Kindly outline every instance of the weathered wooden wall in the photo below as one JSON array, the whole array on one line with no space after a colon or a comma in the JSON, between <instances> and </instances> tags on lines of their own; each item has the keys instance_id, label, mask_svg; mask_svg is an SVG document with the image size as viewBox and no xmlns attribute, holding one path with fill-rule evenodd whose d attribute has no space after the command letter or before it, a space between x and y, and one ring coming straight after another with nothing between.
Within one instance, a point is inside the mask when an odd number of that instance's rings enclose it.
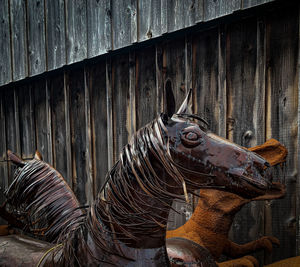
<instances>
[{"instance_id":1,"label":"weathered wooden wall","mask_svg":"<svg viewBox=\"0 0 300 267\"><path fill-rule=\"evenodd\" d=\"M288 147L289 155L285 171L288 194L284 200L251 203L238 214L232 226L231 235L235 241L242 243L255 239L265 234L274 235L280 239L281 248L275 248L273 254L264 258L268 262L300 254L299 209L300 205L299 168L299 149L300 135L298 131L300 118L299 91L299 4L274 6L264 13L233 22L223 23L206 30L194 30L175 39L163 40L141 48L107 56L55 71L45 75L0 87L0 188L5 188L11 182L13 167L7 159L6 149L11 149L26 160L32 158L35 150L39 150L47 161L60 171L74 190L82 204L90 203L104 181L105 175L134 131L148 122L163 110L165 87L172 86L178 106L189 88L193 88L194 111L210 122L211 130L240 144L247 147L262 143L270 137L276 138ZM69 1L59 1L59 5L47 10L47 23L54 23L57 30L50 33L48 28L38 28L42 32L47 31L47 40L52 40L52 45L63 46L66 51L72 47L79 53L64 53L58 48L53 56L46 55L49 66L42 71L85 58L80 47L85 45L81 38L72 39L83 32L83 28L73 28L73 19L78 20L78 9L68 10ZM17 36L24 32L17 28L20 32L16 35L15 46L20 52L7 58L6 64L17 64L19 71L18 80L29 74L23 63L28 61L34 64L29 69L30 73L39 73L39 66L34 63L44 52L33 49L37 42L32 42L33 55L28 58L20 49L24 40ZM24 1L10 1L10 7L3 2L10 11L10 19L21 18L26 9ZM186 221L186 213L180 215L171 214L170 228L175 228ZM130 12L118 1L114 1L112 12ZM69 41L56 42L60 31L65 31ZM99 16L100 10L89 8L89 19ZM61 13L56 13L65 5L69 12L66 21ZM99 41L108 47L104 37L107 33L100 29ZM143 10L141 5L156 5L157 1L140 1L139 9ZM130 41L120 40L113 46L119 46L137 39L127 35ZM176 202L177 209L192 211L189 207ZM35 14L34 24L39 20L38 12L32 10ZM93 47L103 51L94 42L87 47ZM110 5L110 1L100 1L101 5ZM174 23L166 23L169 31ZM139 27L138 31L146 31L147 27ZM157 18L146 23L154 25ZM40 1L41 6L51 1ZM208 14L218 16L209 9ZM186 18L182 28L190 21ZM86 39L92 38L88 30ZM38 30L31 28L32 34ZM88 54L93 48L87 48ZM0 70L0 76L6 73ZM173 12L171 7L166 12ZM105 25L103 20L98 25ZM242 1L252 3L258 1ZM149 15L153 19L156 14ZM61 17L59 21L52 19ZM41 53L37 58L35 53Z\"/></svg>"},{"instance_id":2,"label":"weathered wooden wall","mask_svg":"<svg viewBox=\"0 0 300 267\"><path fill-rule=\"evenodd\" d=\"M114 1L110 0L72 0L0 0L0 86L32 76L86 59L105 54L110 51L122 48L172 32L209 21L238 11L241 11L276 0L224 0L220 1L210 0L121 0Z\"/></svg>"}]
</instances>

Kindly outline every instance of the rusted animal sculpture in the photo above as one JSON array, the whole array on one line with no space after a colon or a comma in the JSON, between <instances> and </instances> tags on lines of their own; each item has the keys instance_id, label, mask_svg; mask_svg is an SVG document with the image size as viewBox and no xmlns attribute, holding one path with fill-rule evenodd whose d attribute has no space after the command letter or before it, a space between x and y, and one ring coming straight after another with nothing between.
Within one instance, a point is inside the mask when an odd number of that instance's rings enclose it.
<instances>
[{"instance_id":1,"label":"rusted animal sculpture","mask_svg":"<svg viewBox=\"0 0 300 267\"><path fill-rule=\"evenodd\" d=\"M278 239L270 236L265 236L257 240L241 245L234 243L228 239L228 234L235 215L245 204L251 201L277 199L285 196L285 186L278 184L276 190L269 190L263 195L253 198L247 198L228 192L210 189L201 189L198 204L191 218L182 226L174 230L167 232L167 251L171 258L171 262L185 262L198 261L197 248L205 247L211 254L216 261L220 258L221 254L234 258L243 257L218 264L221 267L258 266L258 262L254 257L250 256L242 257L248 254L252 253L261 249L266 249L269 253L272 249L272 243L278 245L279 243ZM264 157L272 166L281 164L285 161L287 154L287 149L276 140L272 139L261 145L248 149L253 151ZM193 250L195 257L193 258L189 250ZM203 250L199 249L200 253Z\"/></svg>"},{"instance_id":2,"label":"rusted animal sculpture","mask_svg":"<svg viewBox=\"0 0 300 267\"><path fill-rule=\"evenodd\" d=\"M20 264L13 248L23 249L30 260L29 266L170 266L165 246L166 226L169 212L173 200L202 187L218 188L242 195L250 199L262 195L272 186L271 178L268 174L268 162L256 154L238 146L211 133L203 126L205 122L196 115L186 114L187 106L191 91L178 111L174 115L174 95L168 95L168 111L138 131L124 148L118 161L108 173L104 189L91 206L86 209L80 209L71 192L57 171L38 158L25 163L18 159L13 159L18 165L14 180L6 194L7 200L2 209L6 211L4 214L23 225L25 230L34 234L41 234L52 240L55 244L39 242L22 237L8 236L0 237L0 265L15 266ZM26 266L24 258L21 266Z\"/></svg>"}]
</instances>

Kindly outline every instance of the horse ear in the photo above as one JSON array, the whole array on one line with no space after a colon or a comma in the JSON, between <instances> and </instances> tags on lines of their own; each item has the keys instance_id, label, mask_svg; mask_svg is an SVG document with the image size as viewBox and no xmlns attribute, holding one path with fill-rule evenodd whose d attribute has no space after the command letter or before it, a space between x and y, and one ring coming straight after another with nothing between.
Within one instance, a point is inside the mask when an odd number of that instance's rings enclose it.
<instances>
[{"instance_id":1,"label":"horse ear","mask_svg":"<svg viewBox=\"0 0 300 267\"><path fill-rule=\"evenodd\" d=\"M176 114L190 113L188 112L190 111L189 104L192 94L192 89L190 89L187 95L186 96L186 97L178 110Z\"/></svg>"},{"instance_id":2,"label":"horse ear","mask_svg":"<svg viewBox=\"0 0 300 267\"><path fill-rule=\"evenodd\" d=\"M173 115L175 111L175 100L172 88L171 81L169 80L167 80L165 86L165 101L166 105L165 108L165 112L170 119Z\"/></svg>"},{"instance_id":3,"label":"horse ear","mask_svg":"<svg viewBox=\"0 0 300 267\"><path fill-rule=\"evenodd\" d=\"M39 160L43 160L43 158L41 154L37 149L34 156L35 159Z\"/></svg>"}]
</instances>

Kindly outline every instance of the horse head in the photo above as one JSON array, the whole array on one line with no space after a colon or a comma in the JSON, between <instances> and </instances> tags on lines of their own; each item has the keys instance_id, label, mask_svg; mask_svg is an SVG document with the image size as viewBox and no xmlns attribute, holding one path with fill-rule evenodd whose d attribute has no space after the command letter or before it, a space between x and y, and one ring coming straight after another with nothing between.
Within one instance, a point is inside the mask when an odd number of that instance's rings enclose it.
<instances>
[{"instance_id":1,"label":"horse head","mask_svg":"<svg viewBox=\"0 0 300 267\"><path fill-rule=\"evenodd\" d=\"M188 103L191 96L191 89L179 110L175 114L174 109L173 100L170 101L171 105L167 103L167 112L161 116L162 135L164 139L164 143L167 149L167 154L178 175L182 177L186 184L189 191L202 187L206 187L218 188L238 194L245 198L253 198L264 194L272 186L270 174L268 168L270 165L266 160L257 154L251 151L214 134L207 129L207 123L201 118L192 114L188 114ZM172 98L172 95L168 97Z\"/></svg>"}]
</instances>

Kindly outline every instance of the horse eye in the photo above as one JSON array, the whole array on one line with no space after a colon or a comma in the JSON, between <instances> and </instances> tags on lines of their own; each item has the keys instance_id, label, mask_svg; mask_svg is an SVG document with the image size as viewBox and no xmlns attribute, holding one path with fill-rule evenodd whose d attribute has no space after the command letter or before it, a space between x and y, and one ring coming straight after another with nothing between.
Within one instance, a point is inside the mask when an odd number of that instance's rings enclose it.
<instances>
[{"instance_id":1,"label":"horse eye","mask_svg":"<svg viewBox=\"0 0 300 267\"><path fill-rule=\"evenodd\" d=\"M185 138L191 141L196 141L198 139L198 135L197 134L192 132L188 132L185 136Z\"/></svg>"},{"instance_id":2,"label":"horse eye","mask_svg":"<svg viewBox=\"0 0 300 267\"><path fill-rule=\"evenodd\" d=\"M199 134L192 131L186 131L188 132L183 132L181 135L181 140L184 145L188 147L194 147L200 144L201 142L201 136Z\"/></svg>"}]
</instances>

